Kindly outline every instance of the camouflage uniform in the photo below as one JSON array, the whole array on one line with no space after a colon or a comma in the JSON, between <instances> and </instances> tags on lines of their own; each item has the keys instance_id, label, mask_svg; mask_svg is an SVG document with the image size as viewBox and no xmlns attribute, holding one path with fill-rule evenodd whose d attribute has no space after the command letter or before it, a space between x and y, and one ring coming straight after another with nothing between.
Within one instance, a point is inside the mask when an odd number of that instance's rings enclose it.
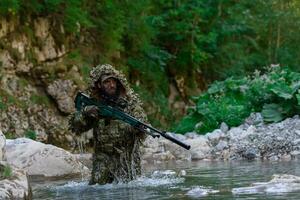
<instances>
[{"instance_id":1,"label":"camouflage uniform","mask_svg":"<svg viewBox=\"0 0 300 200\"><path fill-rule=\"evenodd\" d=\"M77 111L71 115L70 123L70 127L75 133L79 134L93 128L94 142L93 167L90 184L104 184L114 182L126 182L136 178L136 176L141 174L140 157L140 145L145 138L145 134L140 132L124 122L117 120L105 118L101 118L97 120L92 120L82 111ZM129 86L124 76L121 74L110 65L105 64L95 67L90 74L90 85L87 93L94 98L99 99L99 91L95 90L97 82L104 76L113 77L119 81L119 86L121 90L120 96L128 102L123 111L142 121L146 120L145 114L141 106L141 103L137 96Z\"/></svg>"}]
</instances>

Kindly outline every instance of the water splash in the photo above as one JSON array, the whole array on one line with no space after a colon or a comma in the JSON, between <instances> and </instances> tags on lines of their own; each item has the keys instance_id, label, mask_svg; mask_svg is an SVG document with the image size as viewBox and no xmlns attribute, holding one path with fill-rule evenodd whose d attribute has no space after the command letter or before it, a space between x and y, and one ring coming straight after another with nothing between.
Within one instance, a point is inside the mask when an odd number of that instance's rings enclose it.
<instances>
[{"instance_id":1,"label":"water splash","mask_svg":"<svg viewBox=\"0 0 300 200\"><path fill-rule=\"evenodd\" d=\"M207 196L210 194L220 193L219 192L219 190L215 190L210 188L206 188L202 186L197 186L193 188L186 193L186 195L194 198L198 198L202 197Z\"/></svg>"},{"instance_id":2,"label":"water splash","mask_svg":"<svg viewBox=\"0 0 300 200\"><path fill-rule=\"evenodd\" d=\"M150 177L142 176L134 180L127 183L114 183L102 185L88 185L88 182L80 182L70 181L63 185L52 187L52 189L63 190L73 189L74 190L85 187L91 187L97 189L110 189L125 188L146 187L158 187L164 185L170 185L168 186L174 185L179 183L183 183L185 179L183 177L179 177L175 171L170 170L166 170L164 171L156 171L151 174Z\"/></svg>"},{"instance_id":3,"label":"water splash","mask_svg":"<svg viewBox=\"0 0 300 200\"><path fill-rule=\"evenodd\" d=\"M81 137L77 137L77 142L80 154L80 157L82 157L84 152L84 147L83 149L84 143L84 137L82 134ZM83 164L81 168L80 166L81 180L82 181L84 181L84 169L83 171L84 166Z\"/></svg>"},{"instance_id":4,"label":"water splash","mask_svg":"<svg viewBox=\"0 0 300 200\"><path fill-rule=\"evenodd\" d=\"M57 186L50 186L50 189L53 190L76 190L80 188L83 188L88 186L88 181L78 182L74 181L70 181L65 184Z\"/></svg>"}]
</instances>

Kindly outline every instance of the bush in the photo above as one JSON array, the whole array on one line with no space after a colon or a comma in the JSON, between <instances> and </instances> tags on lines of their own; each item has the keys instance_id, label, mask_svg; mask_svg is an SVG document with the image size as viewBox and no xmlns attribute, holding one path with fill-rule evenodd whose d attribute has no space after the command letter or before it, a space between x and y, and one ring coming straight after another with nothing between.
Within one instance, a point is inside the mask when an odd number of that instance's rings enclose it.
<instances>
[{"instance_id":1,"label":"bush","mask_svg":"<svg viewBox=\"0 0 300 200\"><path fill-rule=\"evenodd\" d=\"M32 103L42 105L46 106L49 106L50 104L50 102L47 96L45 95L32 94L30 98L31 102L34 102Z\"/></svg>"},{"instance_id":2,"label":"bush","mask_svg":"<svg viewBox=\"0 0 300 200\"><path fill-rule=\"evenodd\" d=\"M1 181L3 179L7 179L11 177L12 177L12 169L10 165L1 165L0 168L0 173L1 171L0 177Z\"/></svg>"},{"instance_id":3,"label":"bush","mask_svg":"<svg viewBox=\"0 0 300 200\"><path fill-rule=\"evenodd\" d=\"M33 139L31 140L36 140L36 132L33 130L26 130L25 133L25 137L28 138Z\"/></svg>"},{"instance_id":4,"label":"bush","mask_svg":"<svg viewBox=\"0 0 300 200\"><path fill-rule=\"evenodd\" d=\"M223 121L230 126L235 126L240 125L251 112L262 112L265 122L278 122L299 112L300 104L300 73L294 72L288 69L277 67L270 67L264 75L261 75L257 70L252 77L236 78L229 78L224 81L218 81L213 83L205 93L194 99L196 106L186 117L184 117L174 131L181 133L195 130L199 133L205 133L217 128Z\"/></svg>"}]
</instances>

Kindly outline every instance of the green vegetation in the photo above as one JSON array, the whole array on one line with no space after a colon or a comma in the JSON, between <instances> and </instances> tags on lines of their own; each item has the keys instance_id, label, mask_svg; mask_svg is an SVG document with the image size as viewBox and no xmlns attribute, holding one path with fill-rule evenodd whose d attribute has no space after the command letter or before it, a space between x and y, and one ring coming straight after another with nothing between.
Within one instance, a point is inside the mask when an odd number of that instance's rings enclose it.
<instances>
[{"instance_id":1,"label":"green vegetation","mask_svg":"<svg viewBox=\"0 0 300 200\"><path fill-rule=\"evenodd\" d=\"M280 63L281 66L286 66L294 71L299 71L300 61L300 36L300 2L296 0L256 0L246 1L224 0L154 0L132 1L106 0L99 1L93 0L0 0L0 15L5 17L18 16L22 19L21 26L25 26L26 21L38 17L46 17L53 21L54 40L61 44L65 44L67 39L66 35L73 35L76 39L75 44L70 44L71 52L66 60L68 69L75 61L86 83L89 67L104 63L111 63L126 73L131 83L142 98L146 106L152 106L146 108L152 122L168 127L178 119L178 115L168 106L169 85L173 84L180 92L178 98L188 103L189 96L198 95L198 91L206 90L208 84L216 80L225 80L224 84L242 85L249 80L252 84L249 78L240 79L228 78L242 75L246 77L256 70L264 71L263 66ZM251 111L259 107L247 104L257 103L252 99L260 95L253 93L253 97L244 95L241 91L236 94L232 92L219 97L216 102L209 102L211 95L209 91L205 97L201 97L202 104L197 102L197 109L201 110L185 118L186 123L180 123L184 127L179 130L191 130L197 122L200 132L216 127L224 116L233 116L228 124L237 124ZM288 116L289 112L281 113L286 107L271 99L269 103L264 101L263 114L272 121L276 112L276 120ZM284 88L274 88L272 94L289 101L289 95L283 94L283 90L295 99L300 97ZM214 109L216 113L215 119L210 116L202 126L197 119L207 112L212 113ZM82 80L71 73L64 78L72 78L78 85L83 85ZM62 21L67 33L60 33L58 22ZM55 79L57 74L54 69L49 71L49 78ZM30 36L33 32L25 28L25 32ZM30 52L30 59L34 61L34 53ZM0 100L0 109L4 108ZM18 58L19 54L15 53L14 57ZM264 90L258 87L257 92ZM177 79L184 80L178 83ZM33 97L37 102L39 98Z\"/></svg>"},{"instance_id":2,"label":"green vegetation","mask_svg":"<svg viewBox=\"0 0 300 200\"><path fill-rule=\"evenodd\" d=\"M36 132L33 130L26 130L24 135L25 135L26 138L29 138L33 140L36 140Z\"/></svg>"},{"instance_id":3,"label":"green vegetation","mask_svg":"<svg viewBox=\"0 0 300 200\"><path fill-rule=\"evenodd\" d=\"M4 134L7 140L8 139L16 139L16 137L14 133L10 132L8 132L4 133Z\"/></svg>"},{"instance_id":4,"label":"green vegetation","mask_svg":"<svg viewBox=\"0 0 300 200\"><path fill-rule=\"evenodd\" d=\"M58 19L62 20L66 29L70 33L79 32L81 27L89 27L92 25L88 17L88 12L83 8L86 1L82 0L67 0L69 1L61 0L53 0L49 1L45 0L40 1L38 0L0 0L0 15L4 16L15 15L23 15L25 18L31 15L36 16L40 16L55 15Z\"/></svg>"},{"instance_id":5,"label":"green vegetation","mask_svg":"<svg viewBox=\"0 0 300 200\"><path fill-rule=\"evenodd\" d=\"M4 179L8 179L12 177L13 174L12 169L10 165L2 165L1 163L0 168L0 174L1 172L0 176L0 180Z\"/></svg>"},{"instance_id":6,"label":"green vegetation","mask_svg":"<svg viewBox=\"0 0 300 200\"><path fill-rule=\"evenodd\" d=\"M0 110L5 110L3 111L7 110L8 106L13 105L15 105L22 108L25 108L26 105L21 101L14 96L10 94L6 91L2 89L0 89Z\"/></svg>"},{"instance_id":7,"label":"green vegetation","mask_svg":"<svg viewBox=\"0 0 300 200\"><path fill-rule=\"evenodd\" d=\"M48 107L50 105L50 101L48 97L45 95L32 94L30 98L31 102L33 102L35 104L43 105Z\"/></svg>"},{"instance_id":8,"label":"green vegetation","mask_svg":"<svg viewBox=\"0 0 300 200\"><path fill-rule=\"evenodd\" d=\"M240 78L229 78L224 81L216 81L209 87L207 91L194 99L196 106L179 124L175 131L183 133L195 130L199 133L205 133L214 129L218 128L221 123L224 122L230 126L236 126L241 124L245 118L249 116L251 112L262 112L265 121L270 122L277 122L299 113L300 109L300 73L294 72L286 68L277 67L270 67L265 74L260 74L258 71L252 76Z\"/></svg>"}]
</instances>

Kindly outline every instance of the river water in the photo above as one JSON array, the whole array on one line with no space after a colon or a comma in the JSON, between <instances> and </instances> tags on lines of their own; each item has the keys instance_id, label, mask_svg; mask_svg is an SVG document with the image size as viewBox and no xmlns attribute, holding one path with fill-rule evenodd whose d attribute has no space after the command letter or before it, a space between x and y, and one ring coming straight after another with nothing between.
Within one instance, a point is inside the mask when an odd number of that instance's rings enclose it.
<instances>
[{"instance_id":1,"label":"river water","mask_svg":"<svg viewBox=\"0 0 300 200\"><path fill-rule=\"evenodd\" d=\"M288 174L300 176L300 169L299 167L300 161L272 162L270 161L266 162L254 161L250 162L244 161L217 162L201 161L203 162L172 163L168 163L152 166L147 166L143 177L126 184L116 184L96 185L90 186L87 181L81 180L47 181L49 182L36 181L32 182L33 194L34 199L57 199L61 200L74 199L82 200L107 199L141 200L156 199L221 199L265 199L300 199L300 189L291 190L289 185L281 184L271 187L266 190L256 190L251 187L251 184L259 182L269 182L274 174Z\"/></svg>"}]
</instances>

